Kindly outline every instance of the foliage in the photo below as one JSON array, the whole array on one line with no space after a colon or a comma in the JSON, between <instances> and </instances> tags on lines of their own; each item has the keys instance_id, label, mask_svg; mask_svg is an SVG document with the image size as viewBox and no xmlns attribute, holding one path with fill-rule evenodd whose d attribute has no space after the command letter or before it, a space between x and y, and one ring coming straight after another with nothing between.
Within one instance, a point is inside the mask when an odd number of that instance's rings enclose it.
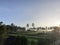
<instances>
[{"instance_id":1,"label":"foliage","mask_svg":"<svg viewBox=\"0 0 60 45\"><path fill-rule=\"evenodd\" d=\"M27 45L28 40L27 39L25 36L20 36L22 37L16 36L18 37L13 36L9 36L5 41L4 45Z\"/></svg>"},{"instance_id":2,"label":"foliage","mask_svg":"<svg viewBox=\"0 0 60 45\"><path fill-rule=\"evenodd\" d=\"M51 39L43 38L45 39L42 38L38 40L38 45L49 45L53 44L54 40L55 39Z\"/></svg>"}]
</instances>

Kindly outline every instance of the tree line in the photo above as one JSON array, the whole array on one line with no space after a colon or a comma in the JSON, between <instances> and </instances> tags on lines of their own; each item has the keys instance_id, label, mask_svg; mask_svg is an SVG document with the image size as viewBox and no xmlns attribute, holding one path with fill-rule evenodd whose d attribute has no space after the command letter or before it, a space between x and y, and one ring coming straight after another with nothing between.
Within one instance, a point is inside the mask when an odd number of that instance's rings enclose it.
<instances>
[{"instance_id":1,"label":"tree line","mask_svg":"<svg viewBox=\"0 0 60 45\"><path fill-rule=\"evenodd\" d=\"M11 32L15 32L19 29L25 30L25 27L23 27L15 26L14 23L11 23L11 25L6 25L2 23L4 22L0 22L0 34L3 34L5 32L10 33Z\"/></svg>"}]
</instances>

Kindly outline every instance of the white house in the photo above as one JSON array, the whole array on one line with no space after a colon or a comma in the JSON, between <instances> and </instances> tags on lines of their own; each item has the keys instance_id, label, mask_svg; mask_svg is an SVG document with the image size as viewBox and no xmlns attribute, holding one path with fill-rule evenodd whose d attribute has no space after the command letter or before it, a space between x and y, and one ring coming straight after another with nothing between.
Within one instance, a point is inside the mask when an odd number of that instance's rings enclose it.
<instances>
[{"instance_id":1,"label":"white house","mask_svg":"<svg viewBox=\"0 0 60 45\"><path fill-rule=\"evenodd\" d=\"M28 31L37 31L37 28L29 28Z\"/></svg>"}]
</instances>

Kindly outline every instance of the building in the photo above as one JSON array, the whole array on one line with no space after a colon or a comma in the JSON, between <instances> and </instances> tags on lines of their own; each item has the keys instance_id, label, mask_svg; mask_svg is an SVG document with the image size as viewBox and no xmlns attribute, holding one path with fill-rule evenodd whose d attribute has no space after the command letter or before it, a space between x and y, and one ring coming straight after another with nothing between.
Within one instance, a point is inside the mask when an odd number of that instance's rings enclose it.
<instances>
[{"instance_id":1,"label":"building","mask_svg":"<svg viewBox=\"0 0 60 45\"><path fill-rule=\"evenodd\" d=\"M26 31L37 31L37 28L30 28Z\"/></svg>"},{"instance_id":2,"label":"building","mask_svg":"<svg viewBox=\"0 0 60 45\"><path fill-rule=\"evenodd\" d=\"M18 27L17 30L17 32L20 32L25 31L25 27Z\"/></svg>"}]
</instances>

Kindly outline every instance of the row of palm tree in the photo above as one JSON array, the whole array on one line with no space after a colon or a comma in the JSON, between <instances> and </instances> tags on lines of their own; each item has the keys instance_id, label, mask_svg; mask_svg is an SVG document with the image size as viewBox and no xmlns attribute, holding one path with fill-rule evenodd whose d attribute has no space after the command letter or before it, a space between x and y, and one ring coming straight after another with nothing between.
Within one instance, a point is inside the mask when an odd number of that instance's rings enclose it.
<instances>
[{"instance_id":1,"label":"row of palm tree","mask_svg":"<svg viewBox=\"0 0 60 45\"><path fill-rule=\"evenodd\" d=\"M32 25L33 29L35 26L35 24L33 22ZM29 27L29 24L25 25L28 27Z\"/></svg>"}]
</instances>

